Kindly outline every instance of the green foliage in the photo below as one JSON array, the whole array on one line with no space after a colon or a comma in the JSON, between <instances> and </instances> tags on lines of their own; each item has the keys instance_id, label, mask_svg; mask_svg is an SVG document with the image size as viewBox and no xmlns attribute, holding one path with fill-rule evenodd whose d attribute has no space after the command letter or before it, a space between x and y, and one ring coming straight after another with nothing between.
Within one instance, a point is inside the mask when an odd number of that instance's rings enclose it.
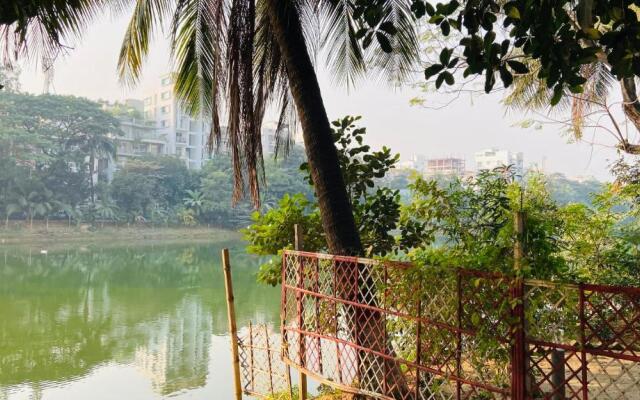
<instances>
[{"instance_id":1,"label":"green foliage","mask_svg":"<svg viewBox=\"0 0 640 400\"><path fill-rule=\"evenodd\" d=\"M605 189L604 184L594 179L589 179L579 182L574 180L568 179L562 174L557 173L546 176L546 185L553 199L558 205L562 206L574 203L580 203L590 206L592 203L592 195Z\"/></svg>"},{"instance_id":2,"label":"green foliage","mask_svg":"<svg viewBox=\"0 0 640 400\"><path fill-rule=\"evenodd\" d=\"M513 248L515 244L514 213L519 210L525 212L525 223L523 271L526 277L576 282L590 282L629 285L640 285L640 248L637 199L640 194L640 186L633 184L606 186L601 192L593 193L589 205L583 202L560 205L552 197L550 189L554 180L537 174L530 175L524 184L516 183L501 171L483 172L475 178L443 184L418 178L412 183L413 199L402 211L402 226L410 222L420 225L422 243L409 255L417 264L430 267L463 267L514 274Z\"/></svg>"},{"instance_id":3,"label":"green foliage","mask_svg":"<svg viewBox=\"0 0 640 400\"><path fill-rule=\"evenodd\" d=\"M0 211L7 226L10 218L28 218L28 210L17 205L14 198L21 193L20 185L34 187L39 196L45 189L52 193L49 203L56 204L49 213L34 213L33 218L64 217L77 222L99 223L119 221L160 224L176 223L186 225L208 224L234 229L249 224L253 207L244 201L236 205L232 204L233 176L230 157L226 154L218 154L199 171L188 170L183 160L169 156L143 156L128 160L114 175L111 183L96 168L99 160L114 159L116 146L113 136L120 133L118 121L113 115L130 115L130 111L123 106L111 114L103 111L100 104L81 98L48 95L38 96L6 91L0 93ZM265 174L269 185L262 193L262 203L265 210L273 206L287 192L303 192L310 199L312 191L298 167L304 160L302 149L294 146L286 160L266 159Z\"/></svg>"},{"instance_id":4,"label":"green foliage","mask_svg":"<svg viewBox=\"0 0 640 400\"><path fill-rule=\"evenodd\" d=\"M217 226L233 228L245 227L250 224L253 211L253 206L247 202L241 202L234 205L232 200L233 186L233 170L229 154L219 154L206 164L201 173L200 190L207 201L199 218L201 222L213 224ZM270 158L265 161L265 174L268 185L261 193L262 198L261 202L263 211L267 211L276 205L278 200L288 193L303 193L306 198L311 198L312 190L304 180L304 174L299 170L299 166L305 159L302 149L295 145L291 150L287 158L281 159Z\"/></svg>"},{"instance_id":5,"label":"green foliage","mask_svg":"<svg viewBox=\"0 0 640 400\"><path fill-rule=\"evenodd\" d=\"M400 156L394 155L385 146L379 151L372 151L369 146L364 144L366 129L354 125L360 118L350 116L332 122L334 143L337 149L344 180L350 197L361 239L367 255L385 255L399 250L398 244L410 245L420 236L416 232L417 225L410 225L400 228L400 191L382 187L376 187L376 183L394 167ZM242 232L249 243L248 251L255 254L276 256L260 267L259 281L274 285L278 283L280 276L280 250L293 247L293 226L298 223L304 230L304 246L306 250L323 251L327 248L321 224L319 208L316 201L310 201L299 195L285 195L279 202L277 206L267 211L253 214L253 224ZM306 181L313 185L308 165L304 162L299 168L306 173ZM400 239L393 236L396 229L401 232Z\"/></svg>"},{"instance_id":6,"label":"green foliage","mask_svg":"<svg viewBox=\"0 0 640 400\"><path fill-rule=\"evenodd\" d=\"M415 0L412 7L413 14L418 19L423 18L447 37L455 30L460 36L459 49L446 47L441 50L439 61L427 67L425 71L426 80L436 75L436 86L455 83L453 73L461 69L465 78L471 75L485 75L485 92L491 92L499 77L504 87L510 86L515 76L528 73L529 69L522 60L534 60L540 64L537 75L553 93L549 101L552 106L556 104L568 93L582 93L585 80L581 73L582 67L604 59L617 79L640 77L639 43L637 39L637 32L640 27L637 12L638 3L630 0L620 1L596 1L572 2L567 0L550 2L525 0L472 2L463 2L451 0L433 5L427 1ZM356 2L361 15L383 8L387 0L360 0ZM364 18L362 22L368 25L368 30L372 31L377 28ZM392 15L382 15L382 20L393 20ZM505 30L505 34L496 34Z\"/></svg>"},{"instance_id":7,"label":"green foliage","mask_svg":"<svg viewBox=\"0 0 640 400\"><path fill-rule=\"evenodd\" d=\"M465 180L456 180L448 184L440 185L436 182L417 178L411 186L413 197L411 203L403 209L403 224L410 222L421 227L422 236L421 247L414 255L421 259L431 260L439 265L462 265L469 268L513 273L513 249L516 237L513 220L515 211L524 211L527 215L526 255L524 264L525 274L550 277L562 269L562 263L555 256L558 250L556 239L561 231L556 218L556 208L540 178L535 176L528 181L524 191L508 171L483 171L476 177Z\"/></svg>"},{"instance_id":8,"label":"green foliage","mask_svg":"<svg viewBox=\"0 0 640 400\"><path fill-rule=\"evenodd\" d=\"M640 286L640 239L640 227L638 219L637 197L640 193L640 187L636 185L621 187L614 185L609 185L606 190L594 196L592 208L576 203L562 209L562 217L566 224L565 233L565 247L562 253L570 267L568 273L570 280Z\"/></svg>"},{"instance_id":9,"label":"green foliage","mask_svg":"<svg viewBox=\"0 0 640 400\"><path fill-rule=\"evenodd\" d=\"M275 207L264 213L255 212L252 216L253 224L243 231L245 238L249 243L247 247L248 252L256 255L269 256L277 255L261 265L258 275L259 281L274 285L280 281L281 253L283 249L292 249L293 245L291 237L296 223L305 229L304 234L305 248L312 249L320 249L326 247L320 219L320 214L316 204L311 203L306 197L299 193L292 196L285 194Z\"/></svg>"},{"instance_id":10,"label":"green foliage","mask_svg":"<svg viewBox=\"0 0 640 400\"><path fill-rule=\"evenodd\" d=\"M115 149L113 141L109 136L120 134L118 121L112 116L102 111L99 104L85 99L70 96L34 95L2 91L0 95L0 171L0 209L5 215L6 225L9 217L21 215L30 220L39 217L47 219L59 211L70 217L71 210L76 209L87 200L89 189L92 185L93 162L97 157L112 155ZM20 196L27 197L26 186L32 188L33 195L40 198L39 212L30 212L26 209L16 210L14 199ZM15 211L9 215L8 208Z\"/></svg>"}]
</instances>

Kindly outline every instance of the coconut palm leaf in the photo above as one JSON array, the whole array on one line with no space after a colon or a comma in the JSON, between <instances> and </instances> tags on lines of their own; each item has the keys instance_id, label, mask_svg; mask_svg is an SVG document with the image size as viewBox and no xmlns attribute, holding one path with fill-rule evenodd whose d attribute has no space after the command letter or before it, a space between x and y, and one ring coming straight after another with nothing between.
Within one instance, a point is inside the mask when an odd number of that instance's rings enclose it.
<instances>
[{"instance_id":1,"label":"coconut palm leaf","mask_svg":"<svg viewBox=\"0 0 640 400\"><path fill-rule=\"evenodd\" d=\"M160 28L162 24L168 16L173 2L169 0L137 0L135 3L132 16L125 32L118 60L118 69L119 75L122 81L129 84L134 84L139 79L143 63L149 51L149 46L156 30Z\"/></svg>"},{"instance_id":2,"label":"coconut palm leaf","mask_svg":"<svg viewBox=\"0 0 640 400\"><path fill-rule=\"evenodd\" d=\"M9 62L19 57L32 57L55 58L61 50L68 46L68 42L80 36L86 27L96 16L101 14L107 6L115 7L120 1L96 0L71 0L67 1L51 0L29 0L25 1L9 0L0 2L0 44L4 61Z\"/></svg>"},{"instance_id":3,"label":"coconut palm leaf","mask_svg":"<svg viewBox=\"0 0 640 400\"><path fill-rule=\"evenodd\" d=\"M588 80L583 85L583 93L571 93L566 87L560 103L553 107L549 106L554 91L548 88L545 82L537 77L540 66L536 60L527 60L529 73L514 76L514 81L504 102L506 107L520 111L535 111L560 114L570 112L574 139L581 139L583 134L583 128L586 122L586 116L596 107L605 103L611 87L616 82L609 69L604 63L600 62L583 65L581 72L582 76Z\"/></svg>"}]
</instances>

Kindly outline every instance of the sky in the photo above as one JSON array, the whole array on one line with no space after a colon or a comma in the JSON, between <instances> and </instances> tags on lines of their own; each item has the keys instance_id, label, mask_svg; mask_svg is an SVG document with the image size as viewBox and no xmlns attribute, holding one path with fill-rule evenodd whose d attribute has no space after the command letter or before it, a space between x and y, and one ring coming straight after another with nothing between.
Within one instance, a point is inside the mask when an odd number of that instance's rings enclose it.
<instances>
[{"instance_id":1,"label":"sky","mask_svg":"<svg viewBox=\"0 0 640 400\"><path fill-rule=\"evenodd\" d=\"M334 85L330 72L320 66L318 74L326 108L330 118L335 119L347 115L362 115L361 124L367 127L367 140L372 147L378 148L384 145L401 154L401 159L408 159L415 154L436 157L456 156L466 159L468 168L474 168L473 155L476 151L492 147L523 152L525 166L533 163L543 167L546 173L560 172L570 177L592 176L604 180L611 179L607 168L617 157L615 150L609 147L591 145L584 143L569 143L557 124L546 125L541 129L522 129L517 123L531 116L507 115L501 103L499 94L464 96L443 108L411 106L409 101L419 93L412 87L394 88L378 80L361 82L358 86L349 90ZM120 44L127 22L128 14L117 16L105 16L94 23L66 54L57 59L54 67L53 92L57 94L69 94L94 99L123 100L127 98L142 98L149 89L159 84L159 77L170 70L168 41L162 33L158 34L144 68L141 80L135 88L123 87L118 81L116 67ZM44 78L39 65L25 62L21 67L21 89L33 93L42 93ZM424 97L427 105L439 106L445 103L451 97L428 92Z\"/></svg>"}]
</instances>

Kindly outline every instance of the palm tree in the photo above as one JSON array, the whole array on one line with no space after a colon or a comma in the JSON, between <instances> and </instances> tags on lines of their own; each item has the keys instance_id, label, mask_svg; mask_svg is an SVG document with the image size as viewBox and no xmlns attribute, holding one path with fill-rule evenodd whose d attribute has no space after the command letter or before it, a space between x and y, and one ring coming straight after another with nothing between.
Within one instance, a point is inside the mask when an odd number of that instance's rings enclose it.
<instances>
[{"instance_id":1,"label":"palm tree","mask_svg":"<svg viewBox=\"0 0 640 400\"><path fill-rule=\"evenodd\" d=\"M383 67L376 69L384 74L396 73L402 77L417 58L418 50L415 28L410 11L410 0L389 1L382 12L400 33L391 36L380 29L380 35L393 43L398 52L388 53L372 45L366 50L359 45L357 33L361 27L354 17L354 7L351 1L251 0L230 0L230 4L214 0L178 0L172 17L171 30L177 94L190 106L193 113L211 113L213 122L210 143L220 143L221 135L219 111L223 98L227 98L228 132L234 168L235 186L234 199L238 200L246 181L255 206L259 206L259 186L261 171L260 125L267 105L278 104L281 108L281 116L277 130L280 143L288 144L285 129L288 115L293 115L293 106L297 111L297 118L302 128L306 151L318 197L329 248L335 254L359 254L362 249L341 173L328 119L310 54L309 37L318 41L328 53L327 64L343 83L352 84L370 66ZM119 61L120 75L130 83L138 78L154 25L167 18L172 2L165 0L145 1L139 0L125 37Z\"/></svg>"},{"instance_id":2,"label":"palm tree","mask_svg":"<svg viewBox=\"0 0 640 400\"><path fill-rule=\"evenodd\" d=\"M58 209L64 212L67 217L68 221L68 225L69 229L71 227L72 219L80 220L82 213L79 207L75 206L63 202L59 202Z\"/></svg>"},{"instance_id":3,"label":"palm tree","mask_svg":"<svg viewBox=\"0 0 640 400\"><path fill-rule=\"evenodd\" d=\"M116 157L116 146L113 140L107 136L103 131L88 131L70 138L66 146L75 147L79 147L83 151L89 154L88 169L90 185L90 194L92 204L95 204L95 187L94 176L96 173L96 160L109 157L114 158Z\"/></svg>"},{"instance_id":4,"label":"palm tree","mask_svg":"<svg viewBox=\"0 0 640 400\"><path fill-rule=\"evenodd\" d=\"M26 204L26 200L23 196L18 196L6 205L5 210L5 229L8 229L9 224L9 220L12 215L19 212L23 212Z\"/></svg>"},{"instance_id":5,"label":"palm tree","mask_svg":"<svg viewBox=\"0 0 640 400\"><path fill-rule=\"evenodd\" d=\"M104 220L112 221L117 220L118 216L119 208L116 204L108 200L103 199L95 203L95 209L96 215L101 218L101 226L104 227Z\"/></svg>"},{"instance_id":6,"label":"palm tree","mask_svg":"<svg viewBox=\"0 0 640 400\"><path fill-rule=\"evenodd\" d=\"M157 203L153 203L150 208L150 215L152 223L160 222L168 225L169 214L168 210L162 205Z\"/></svg>"},{"instance_id":7,"label":"palm tree","mask_svg":"<svg viewBox=\"0 0 640 400\"><path fill-rule=\"evenodd\" d=\"M12 196L5 209L6 215L5 224L8 228L8 221L11 215L18 212L23 212L25 213L31 229L33 228L33 218L40 216L46 216L50 213L54 206L53 199L53 193L42 185L31 181L27 181L18 183Z\"/></svg>"},{"instance_id":8,"label":"palm tree","mask_svg":"<svg viewBox=\"0 0 640 400\"><path fill-rule=\"evenodd\" d=\"M186 207L193 210L196 216L199 216L202 212L203 208L205 207L208 202L205 196L201 191L197 190L186 190L187 196L183 198L183 202Z\"/></svg>"},{"instance_id":9,"label":"palm tree","mask_svg":"<svg viewBox=\"0 0 640 400\"><path fill-rule=\"evenodd\" d=\"M30 226L30 229L33 229L33 221L35 217L44 216L47 221L47 229L48 227L48 214L53 210L53 205L51 197L52 193L47 188L42 191L32 191L27 196L27 204L26 211Z\"/></svg>"}]
</instances>

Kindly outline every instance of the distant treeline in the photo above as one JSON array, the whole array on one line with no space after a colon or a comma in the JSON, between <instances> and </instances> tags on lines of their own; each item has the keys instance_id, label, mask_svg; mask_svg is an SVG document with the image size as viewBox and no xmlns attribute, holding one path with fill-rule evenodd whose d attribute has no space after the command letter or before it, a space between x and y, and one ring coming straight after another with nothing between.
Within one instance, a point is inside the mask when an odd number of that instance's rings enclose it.
<instances>
[{"instance_id":1,"label":"distant treeline","mask_svg":"<svg viewBox=\"0 0 640 400\"><path fill-rule=\"evenodd\" d=\"M229 157L219 153L199 171L189 170L181 160L168 156L145 156L130 160L116 172L111 182L99 174L99 160L115 155L116 144L112 137L120 133L118 118L102 109L99 103L71 96L32 95L2 91L0 95L0 213L8 226L11 220L66 219L71 223L143 223L160 225L177 224L185 225L206 224L228 228L244 227L251 221L252 207L247 201L232 205L233 174ZM295 145L288 157L277 160L267 156L264 169L266 181L262 194L262 211L272 208L285 194L301 193L311 199L314 189L304 180L305 174L299 169L305 160L303 149ZM565 204L576 202L590 204L590 194L601 190L602 186L598 181L577 182L553 173L547 180L550 192L558 203ZM406 192L411 179L411 171L397 170L381 181L384 186Z\"/></svg>"}]
</instances>

